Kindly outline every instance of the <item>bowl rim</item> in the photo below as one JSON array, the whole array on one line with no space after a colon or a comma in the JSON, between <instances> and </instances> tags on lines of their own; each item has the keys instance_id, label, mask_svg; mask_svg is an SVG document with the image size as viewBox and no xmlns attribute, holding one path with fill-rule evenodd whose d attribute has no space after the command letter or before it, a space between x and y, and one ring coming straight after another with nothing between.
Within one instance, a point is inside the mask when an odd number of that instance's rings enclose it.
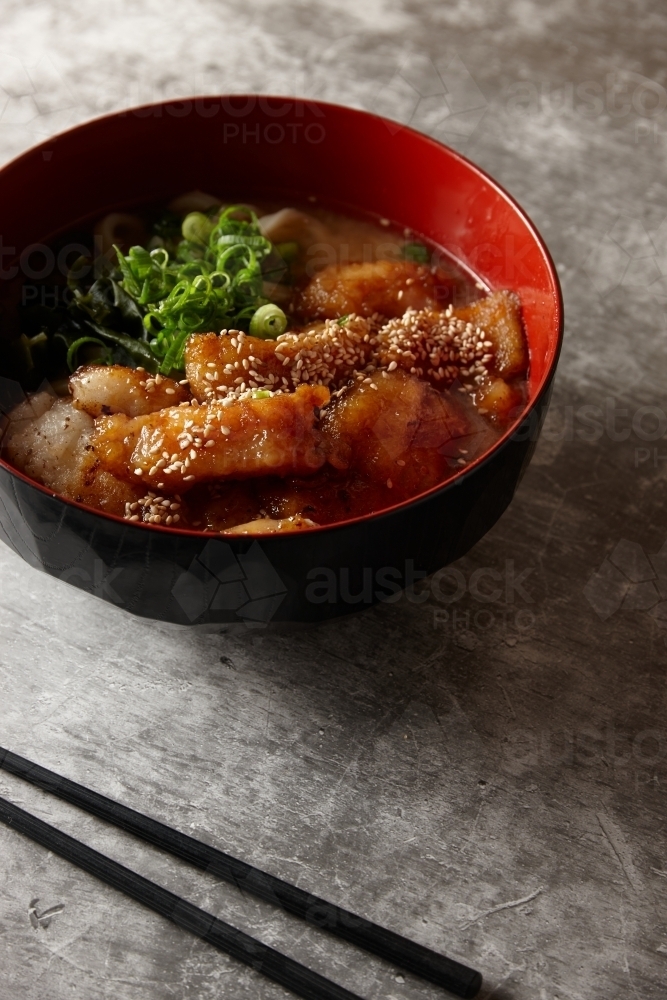
<instances>
[{"instance_id":1,"label":"bowl rim","mask_svg":"<svg viewBox=\"0 0 667 1000\"><path fill-rule=\"evenodd\" d=\"M513 196L485 170L456 150L424 133L393 119L347 105L291 95L239 93L191 95L124 108L89 118L30 147L0 166L0 176L7 170L61 139L106 121L153 109L164 108L189 101L262 99L267 100L301 102L377 121L410 133L421 141L439 150L444 150L446 154L473 173L477 179L486 183L508 204L524 223L542 255L555 293L557 329L555 346L551 349L544 373L531 400L523 407L520 414L491 446L449 479L412 497L380 510L323 525L316 525L291 532L279 532L231 534L129 521L124 517L90 506L57 493L15 468L0 455L0 467L39 491L67 505L133 529L157 531L173 537L177 535L210 541L259 540L263 542L285 537L320 534L386 518L413 505L418 505L457 486L487 463L508 444L518 428L534 411L551 385L562 348L564 332L564 307L563 296L556 266L543 238L530 217Z\"/></svg>"}]
</instances>

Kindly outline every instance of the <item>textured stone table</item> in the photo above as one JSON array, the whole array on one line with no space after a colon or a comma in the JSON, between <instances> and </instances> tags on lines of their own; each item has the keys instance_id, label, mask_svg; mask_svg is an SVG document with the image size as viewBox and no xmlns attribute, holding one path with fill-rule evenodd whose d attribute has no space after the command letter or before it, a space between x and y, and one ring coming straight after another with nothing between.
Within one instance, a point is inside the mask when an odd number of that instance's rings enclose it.
<instances>
[{"instance_id":1,"label":"textured stone table","mask_svg":"<svg viewBox=\"0 0 667 1000\"><path fill-rule=\"evenodd\" d=\"M105 110L192 92L259 90L317 96L380 110L451 143L487 169L519 199L542 230L558 263L566 297L567 337L547 432L508 513L442 586L343 623L285 638L259 634L197 636L128 618L113 608L29 568L5 548L1 552L1 743L479 968L486 978L482 997L500 1000L599 1000L664 997L667 968L666 762L667 488L667 174L667 18L659 2L513 4L320 1L316 3L115 2L104 6L6 1L0 31L0 155L4 159L74 122ZM287 994L4 827L0 832L0 994L2 1000L276 998ZM443 994L268 909L0 773L2 794L368 997L406 1000ZM37 913L64 903L48 927L31 925L28 909L35 897ZM499 587L476 586L481 568L496 571Z\"/></svg>"}]
</instances>

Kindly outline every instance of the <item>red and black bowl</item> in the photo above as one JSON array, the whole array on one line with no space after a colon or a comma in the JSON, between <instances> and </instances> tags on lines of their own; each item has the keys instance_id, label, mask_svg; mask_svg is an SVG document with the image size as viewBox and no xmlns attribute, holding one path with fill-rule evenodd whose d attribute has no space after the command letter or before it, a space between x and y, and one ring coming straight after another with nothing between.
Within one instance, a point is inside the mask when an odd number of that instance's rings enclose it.
<instances>
[{"instance_id":1,"label":"red and black bowl","mask_svg":"<svg viewBox=\"0 0 667 1000\"><path fill-rule=\"evenodd\" d=\"M120 206L169 201L176 193L197 188L229 198L316 199L324 203L393 220L447 249L491 288L513 289L520 296L530 355L527 406L496 444L447 483L381 512L323 527L281 535L227 537L130 522L65 499L0 461L0 532L3 540L31 565L137 615L174 624L212 629L236 623L259 627L314 623L346 615L380 602L398 600L402 590L465 554L496 522L510 502L534 449L547 406L562 338L562 301L556 269L540 236L521 208L484 172L451 149L411 129L358 110L313 101L234 95L151 105L96 119L44 142L0 169L1 285L14 283L17 264L33 246ZM21 396L17 384L2 380L0 407L6 415Z\"/></svg>"}]
</instances>

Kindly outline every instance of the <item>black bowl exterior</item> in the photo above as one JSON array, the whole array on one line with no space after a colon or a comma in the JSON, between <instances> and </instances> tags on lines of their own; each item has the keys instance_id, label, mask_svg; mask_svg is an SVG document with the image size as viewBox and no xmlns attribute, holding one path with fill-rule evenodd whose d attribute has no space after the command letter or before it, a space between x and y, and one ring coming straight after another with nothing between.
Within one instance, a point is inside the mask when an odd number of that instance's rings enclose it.
<instances>
[{"instance_id":1,"label":"black bowl exterior","mask_svg":"<svg viewBox=\"0 0 667 1000\"><path fill-rule=\"evenodd\" d=\"M174 625L213 630L234 625L259 628L314 624L359 612L379 602L395 602L406 589L409 598L420 600L414 584L465 554L497 521L509 504L534 449L550 395L549 382L515 432L473 469L424 497L373 517L307 532L253 537L181 533L123 522L65 500L38 487L0 464L0 538L32 566L136 615Z\"/></svg>"}]
</instances>

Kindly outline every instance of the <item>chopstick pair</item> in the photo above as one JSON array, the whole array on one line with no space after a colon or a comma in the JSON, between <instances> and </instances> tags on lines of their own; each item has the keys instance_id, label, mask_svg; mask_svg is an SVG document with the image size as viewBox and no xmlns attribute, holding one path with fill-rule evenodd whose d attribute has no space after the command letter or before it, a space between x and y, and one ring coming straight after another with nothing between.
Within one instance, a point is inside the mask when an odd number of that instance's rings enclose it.
<instances>
[{"instance_id":1,"label":"chopstick pair","mask_svg":"<svg viewBox=\"0 0 667 1000\"><path fill-rule=\"evenodd\" d=\"M474 998L483 984L480 973L377 925L104 796L0 747L0 768L128 832L302 919L464 998ZM42 821L0 797L0 820L192 933L308 1000L360 1000L356 995L248 935Z\"/></svg>"}]
</instances>

